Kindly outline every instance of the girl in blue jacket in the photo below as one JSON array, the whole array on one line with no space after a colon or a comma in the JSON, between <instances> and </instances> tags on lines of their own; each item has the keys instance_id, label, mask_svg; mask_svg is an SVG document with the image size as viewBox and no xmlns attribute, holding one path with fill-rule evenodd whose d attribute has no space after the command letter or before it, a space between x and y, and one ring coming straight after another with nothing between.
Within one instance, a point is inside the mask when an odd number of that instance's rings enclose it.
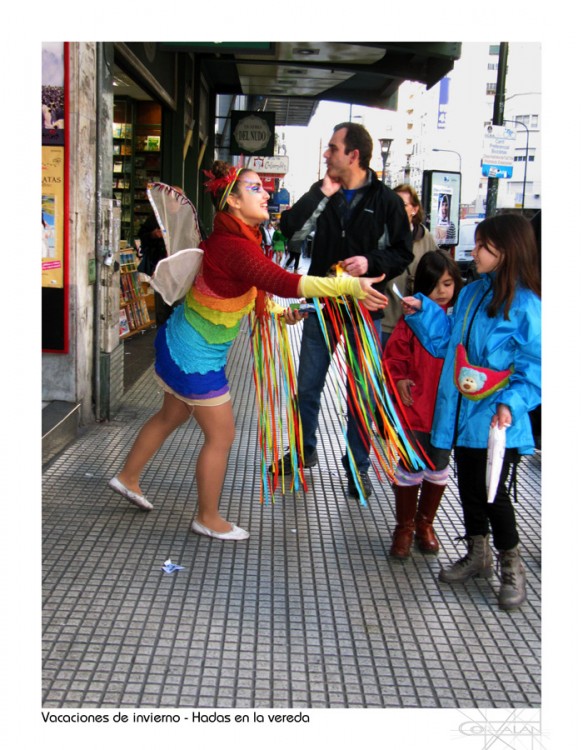
<instances>
[{"instance_id":1,"label":"girl in blue jacket","mask_svg":"<svg viewBox=\"0 0 583 750\"><path fill-rule=\"evenodd\" d=\"M538 252L534 233L528 221L519 215L503 214L486 219L477 226L472 255L480 278L463 289L450 317L439 306L421 294L403 299L405 320L431 355L445 358L438 391L431 437L432 446L444 449L454 448L468 550L465 556L440 572L439 580L450 583L463 582L473 577L492 576L493 559L489 544L490 530L501 563L501 586L498 596L499 607L507 610L520 606L526 598L525 573L520 558L515 516L507 482L511 464L519 461L521 455L534 453L534 443L529 414L541 402L541 309ZM491 426L506 430L506 452L495 499L488 504L486 482L487 448Z\"/></svg>"}]
</instances>

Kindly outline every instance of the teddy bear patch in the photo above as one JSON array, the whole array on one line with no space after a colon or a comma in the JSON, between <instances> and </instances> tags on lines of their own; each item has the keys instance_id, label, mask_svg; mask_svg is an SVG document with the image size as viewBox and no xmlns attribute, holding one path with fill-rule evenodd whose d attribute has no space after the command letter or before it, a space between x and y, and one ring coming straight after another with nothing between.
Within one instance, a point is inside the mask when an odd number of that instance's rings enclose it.
<instances>
[{"instance_id":1,"label":"teddy bear patch","mask_svg":"<svg viewBox=\"0 0 583 750\"><path fill-rule=\"evenodd\" d=\"M509 378L513 371L513 368L501 371L475 366L468 362L465 347L460 343L456 349L454 369L454 382L459 391L466 397L473 400L480 400L503 388L508 384Z\"/></svg>"}]
</instances>

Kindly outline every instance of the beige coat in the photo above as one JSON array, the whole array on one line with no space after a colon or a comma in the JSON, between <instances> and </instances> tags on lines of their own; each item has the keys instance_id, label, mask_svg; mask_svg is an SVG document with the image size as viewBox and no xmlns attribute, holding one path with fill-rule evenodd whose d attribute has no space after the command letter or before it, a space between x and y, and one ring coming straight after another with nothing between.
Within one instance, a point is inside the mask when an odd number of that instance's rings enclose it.
<instances>
[{"instance_id":1,"label":"beige coat","mask_svg":"<svg viewBox=\"0 0 583 750\"><path fill-rule=\"evenodd\" d=\"M401 302L392 290L393 282L404 297L413 293L413 282L418 263L421 257L428 252L438 250L434 238L426 228L422 226L423 234L419 239L414 240L412 250L414 256L414 260L401 275L389 281L386 286L384 294L389 298L388 304L384 309L384 313L381 325L383 333L387 334L391 333L402 314Z\"/></svg>"}]
</instances>

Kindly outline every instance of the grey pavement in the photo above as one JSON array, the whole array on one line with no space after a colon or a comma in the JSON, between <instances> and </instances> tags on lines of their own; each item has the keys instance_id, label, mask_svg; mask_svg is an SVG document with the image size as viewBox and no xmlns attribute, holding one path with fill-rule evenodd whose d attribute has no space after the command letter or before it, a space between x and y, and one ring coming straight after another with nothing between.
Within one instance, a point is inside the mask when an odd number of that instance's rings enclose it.
<instances>
[{"instance_id":1,"label":"grey pavement","mask_svg":"<svg viewBox=\"0 0 583 750\"><path fill-rule=\"evenodd\" d=\"M260 478L251 359L246 331L242 331L231 352L229 371L238 432L230 457L221 506L224 515L252 532L248 542L226 543L193 535L188 528L196 507L194 464L202 443L200 431L193 422L176 431L149 464L141 485L156 508L144 514L108 489L106 481L118 471L140 425L158 408L162 397L149 369L126 394L116 419L90 428L43 470L43 634L42 701L44 708L358 708L371 707L466 708L539 708L541 692L541 632L540 453L522 460L519 469L517 513L527 577L528 600L519 611L503 612L496 605L497 577L454 587L437 582L438 568L460 557L462 525L453 472L435 524L443 548L436 558L415 552L407 563L391 559L388 553L395 520L393 495L389 483L372 475L374 492L366 507L347 495L341 463L342 441L332 389L327 385L320 422L320 464L307 472L309 492L277 494L273 504L259 502ZM185 568L169 576L160 569L168 558ZM291 329L296 353L302 325Z\"/></svg>"}]
</instances>

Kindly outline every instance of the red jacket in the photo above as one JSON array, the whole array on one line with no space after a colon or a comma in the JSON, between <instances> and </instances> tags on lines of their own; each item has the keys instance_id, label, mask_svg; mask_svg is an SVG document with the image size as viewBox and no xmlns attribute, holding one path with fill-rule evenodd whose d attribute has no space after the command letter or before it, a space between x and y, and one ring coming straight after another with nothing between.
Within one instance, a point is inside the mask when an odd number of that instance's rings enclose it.
<instances>
[{"instance_id":1,"label":"red jacket","mask_svg":"<svg viewBox=\"0 0 583 750\"><path fill-rule=\"evenodd\" d=\"M391 376L396 387L398 381L404 379L410 379L416 384L410 388L414 403L409 407L402 405L412 429L427 433L431 432L434 411L438 386L444 360L433 356L426 351L402 316L397 323L385 347L382 358L384 368Z\"/></svg>"}]
</instances>

